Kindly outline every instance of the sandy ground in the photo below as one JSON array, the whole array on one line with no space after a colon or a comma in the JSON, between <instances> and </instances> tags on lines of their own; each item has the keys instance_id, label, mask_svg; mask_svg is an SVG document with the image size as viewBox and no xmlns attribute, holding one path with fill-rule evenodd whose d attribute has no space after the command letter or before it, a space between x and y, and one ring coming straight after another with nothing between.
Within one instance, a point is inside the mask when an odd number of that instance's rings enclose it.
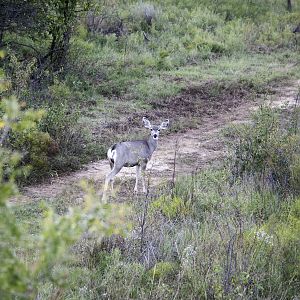
<instances>
[{"instance_id":1,"label":"sandy ground","mask_svg":"<svg viewBox=\"0 0 300 300\"><path fill-rule=\"evenodd\" d=\"M248 122L252 111L256 110L262 102L250 102L221 113L217 113L212 116L206 116L202 118L200 126L196 129L190 130L184 133L180 133L164 136L164 132L162 132L157 149L154 153L147 167L147 175L152 179L149 180L150 186L155 186L163 181L172 179L174 171L174 159L176 155L176 162L175 167L177 176L187 174L194 172L219 161L226 155L224 144L221 137L221 130L231 124L238 124L244 122ZM51 179L46 183L26 187L21 190L20 195L10 200L13 204L24 203L41 199L49 200L56 198L67 190L72 188L76 183L83 179L92 180L98 184L100 197L104 179L110 170L107 160L101 160L86 165L83 169L68 175L62 175ZM276 90L276 94L272 96L271 105L275 107L290 107L294 105L299 91L300 79L285 87ZM120 186L126 182L126 186L129 193L133 192L135 173L135 168L123 168L117 176L116 184Z\"/></svg>"}]
</instances>

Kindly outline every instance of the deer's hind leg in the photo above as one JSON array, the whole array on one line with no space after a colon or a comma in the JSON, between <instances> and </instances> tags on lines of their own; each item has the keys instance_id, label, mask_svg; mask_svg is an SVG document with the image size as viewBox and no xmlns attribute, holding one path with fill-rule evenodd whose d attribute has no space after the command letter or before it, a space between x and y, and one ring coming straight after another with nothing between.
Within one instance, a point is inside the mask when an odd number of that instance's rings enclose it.
<instances>
[{"instance_id":1,"label":"deer's hind leg","mask_svg":"<svg viewBox=\"0 0 300 300\"><path fill-rule=\"evenodd\" d=\"M110 182L111 182L111 190L113 193L114 187L114 177L113 177ZM109 162L111 170L113 170L114 166L114 164L110 159Z\"/></svg>"},{"instance_id":2,"label":"deer's hind leg","mask_svg":"<svg viewBox=\"0 0 300 300\"><path fill-rule=\"evenodd\" d=\"M122 168L123 167L116 167L116 165L114 165L112 171L106 176L104 188L103 195L102 199L105 199L106 195L106 192L108 188L108 184L111 183L112 187L112 191L113 190L113 186L114 178L119 172Z\"/></svg>"}]
</instances>

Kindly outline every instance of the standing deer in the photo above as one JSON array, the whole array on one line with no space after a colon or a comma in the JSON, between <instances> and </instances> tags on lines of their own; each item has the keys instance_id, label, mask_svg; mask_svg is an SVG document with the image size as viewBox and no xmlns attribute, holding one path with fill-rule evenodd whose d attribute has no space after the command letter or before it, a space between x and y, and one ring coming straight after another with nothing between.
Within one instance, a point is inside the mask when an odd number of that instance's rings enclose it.
<instances>
[{"instance_id":1,"label":"standing deer","mask_svg":"<svg viewBox=\"0 0 300 300\"><path fill-rule=\"evenodd\" d=\"M124 167L132 167L136 166L136 181L134 189L134 193L138 191L138 184L140 176L142 181L143 192L146 193L146 189L143 174L146 168L147 164L151 157L153 153L156 149L159 135L161 129L167 129L169 125L169 120L166 120L159 125L151 125L150 121L146 118L144 116L142 120L145 127L151 130L151 134L147 140L140 140L120 142L116 144L109 148L107 153L107 157L110 163L111 171L106 177L104 189L103 198L104 200L109 183L111 183L111 189L113 189L114 178L119 171Z\"/></svg>"}]
</instances>

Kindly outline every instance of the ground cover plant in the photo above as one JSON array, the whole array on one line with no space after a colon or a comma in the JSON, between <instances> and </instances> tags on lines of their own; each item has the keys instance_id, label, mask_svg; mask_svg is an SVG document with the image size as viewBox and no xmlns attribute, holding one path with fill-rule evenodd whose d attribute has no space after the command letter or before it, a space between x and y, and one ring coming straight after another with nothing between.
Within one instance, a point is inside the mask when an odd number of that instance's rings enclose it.
<instances>
[{"instance_id":1,"label":"ground cover plant","mask_svg":"<svg viewBox=\"0 0 300 300\"><path fill-rule=\"evenodd\" d=\"M100 183L96 180L72 186L71 190L51 199L35 199L23 205L8 199L17 193L19 185L80 168L84 163L104 157L108 146L119 140L140 137L140 120L144 115L152 119L168 118L172 120L171 134L197 127L205 116L212 116L260 99L276 97L277 90L299 78L299 35L293 31L299 22L299 1L270 0L182 1L67 1L63 0L37 1L3 1L0 16L1 75L0 140L0 228L1 236L0 299L296 299L300 293L299 255L300 251L300 190L299 107L280 110L267 106L260 107L249 123L232 126L223 131L229 156L218 167L194 170L191 175L176 178L176 161L174 157L174 180L159 186L145 196L118 193L107 205L99 202Z\"/></svg>"},{"instance_id":2,"label":"ground cover plant","mask_svg":"<svg viewBox=\"0 0 300 300\"><path fill-rule=\"evenodd\" d=\"M82 163L104 157L106 149L117 133L123 139L125 134L136 135L136 118L145 115L159 117L163 113L174 119L176 131L199 123L198 108L210 105L216 97L219 107L232 94L238 101L242 101L242 96L268 92L274 83L295 77L300 67L296 64L298 52L298 36L292 32L299 19L299 5L296 0L288 11L285 1L274 0L265 2L257 1L247 1L243 4L233 0L220 4L213 1L182 2L164 1L142 2L115 1L111 2L94 0L82 3L73 0L69 7L66 1L51 1L41 9L43 2L28 1L26 8L17 3L5 3L3 13L3 24L1 28L1 45L6 51L6 56L2 63L11 82L10 93L16 95L29 107L40 107L47 111L40 128L49 135L48 142L37 146L34 136L23 151L35 148L36 156L45 156L41 161L32 156L26 159L34 166L30 181L54 173L78 169ZM186 104L185 97L195 85L205 89L204 94L198 93ZM171 102L180 102L190 113L183 112L182 118L174 118L181 114ZM26 17L30 11L41 11L32 19ZM23 143L22 139L12 144L18 150ZM9 13L15 9L21 14L12 17Z\"/></svg>"},{"instance_id":3,"label":"ground cover plant","mask_svg":"<svg viewBox=\"0 0 300 300\"><path fill-rule=\"evenodd\" d=\"M78 200L73 197L80 191L61 196L49 204L52 210L59 214L62 220L54 223L58 236L53 234L49 221L49 216L44 220L44 207L39 202L7 208L21 226L25 227L19 247L14 250L19 261L28 263L41 255L30 252L27 234L33 235L34 241L47 232L47 240L55 236L60 243L70 243L71 248L63 246L65 254L51 265L51 269L46 277L34 277L34 294L41 298L76 299L86 298L97 299L171 299L175 297L179 299L192 298L224 299L241 298L245 299L270 298L293 298L299 294L299 194L298 185L292 187L294 183L299 182L299 162L300 150L293 142L299 138L299 125L286 128L284 124L296 124L280 119L278 111L263 106L253 117L253 122L225 130L230 154L225 165L216 169L212 168L176 179L175 184L162 186L156 193L143 196L128 196L125 201L132 207L123 222L132 226L124 235L114 234L100 239L93 235L80 234L80 240L70 240L66 228L69 223L63 218L69 218L70 210L75 212L95 196ZM242 159L241 153L252 157L253 163L247 168L242 168L247 161ZM275 174L281 174L287 180L277 180L274 185ZM74 231L82 223L77 220L72 225ZM293 115L299 120L299 112L296 108ZM273 151L269 151L268 145L274 147ZM114 209L120 205L117 195L117 205ZM120 220L115 215L112 220ZM91 182L90 187L98 184ZM19 297L26 297L21 293Z\"/></svg>"}]
</instances>

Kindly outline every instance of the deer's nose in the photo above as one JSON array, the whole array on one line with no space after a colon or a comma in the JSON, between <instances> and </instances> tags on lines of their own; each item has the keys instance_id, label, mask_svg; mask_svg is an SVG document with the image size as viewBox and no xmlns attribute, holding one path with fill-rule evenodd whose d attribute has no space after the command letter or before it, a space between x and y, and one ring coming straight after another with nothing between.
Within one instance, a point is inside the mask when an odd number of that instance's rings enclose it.
<instances>
[{"instance_id":1,"label":"deer's nose","mask_svg":"<svg viewBox=\"0 0 300 300\"><path fill-rule=\"evenodd\" d=\"M154 134L153 137L156 138L159 136L156 134Z\"/></svg>"}]
</instances>

